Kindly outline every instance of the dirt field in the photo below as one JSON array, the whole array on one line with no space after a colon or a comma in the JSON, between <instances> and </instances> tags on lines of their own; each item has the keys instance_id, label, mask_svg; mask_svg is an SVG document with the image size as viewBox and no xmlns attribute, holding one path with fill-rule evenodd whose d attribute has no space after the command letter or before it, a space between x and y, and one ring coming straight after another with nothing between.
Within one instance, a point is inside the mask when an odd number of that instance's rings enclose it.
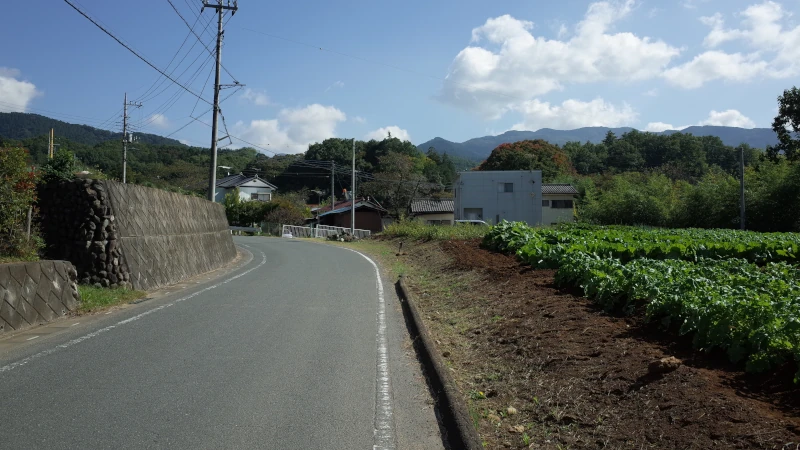
<instances>
[{"instance_id":1,"label":"dirt field","mask_svg":"<svg viewBox=\"0 0 800 450\"><path fill-rule=\"evenodd\" d=\"M403 257L383 252L381 259L407 273L412 292L439 347L471 408L471 415L487 448L646 448L671 449L744 448L800 449L800 390L791 383L794 366L760 378L745 375L741 367L727 363L723 355L694 352L689 342L643 321L641 316L613 317L595 308L589 300L553 286L553 271L532 270L512 258L480 249L477 241L405 243ZM672 355L683 362L676 370L650 374L649 364Z\"/></svg>"}]
</instances>

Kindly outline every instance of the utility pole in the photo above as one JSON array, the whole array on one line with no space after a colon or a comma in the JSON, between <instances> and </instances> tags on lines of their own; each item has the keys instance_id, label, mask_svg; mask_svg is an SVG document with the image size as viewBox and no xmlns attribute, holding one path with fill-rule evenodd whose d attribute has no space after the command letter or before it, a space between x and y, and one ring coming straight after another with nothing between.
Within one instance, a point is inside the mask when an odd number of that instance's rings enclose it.
<instances>
[{"instance_id":1,"label":"utility pole","mask_svg":"<svg viewBox=\"0 0 800 450\"><path fill-rule=\"evenodd\" d=\"M51 128L51 130L49 136L48 159L52 159L54 156L54 129Z\"/></svg>"},{"instance_id":2,"label":"utility pole","mask_svg":"<svg viewBox=\"0 0 800 450\"><path fill-rule=\"evenodd\" d=\"M130 102L127 101L127 94L126 92L124 97L123 120L123 131L122 135L123 151L123 179L122 177L123 184L126 184L127 164L127 144L132 141L129 136L127 131L128 109L129 106L138 108L142 106L142 103Z\"/></svg>"},{"instance_id":3,"label":"utility pole","mask_svg":"<svg viewBox=\"0 0 800 450\"><path fill-rule=\"evenodd\" d=\"M745 176L744 153L744 146L740 146L740 173L741 177L740 182L740 229L745 231L746 227L745 197L745 181L744 176Z\"/></svg>"},{"instance_id":4,"label":"utility pole","mask_svg":"<svg viewBox=\"0 0 800 450\"><path fill-rule=\"evenodd\" d=\"M332 166L331 169L331 211L333 211L335 207L335 186L334 182L335 172L335 162L331 161Z\"/></svg>"},{"instance_id":5,"label":"utility pole","mask_svg":"<svg viewBox=\"0 0 800 450\"><path fill-rule=\"evenodd\" d=\"M351 198L351 235L355 238L355 220L356 198L356 178L355 174L356 152L355 137L353 140L352 173Z\"/></svg>"},{"instance_id":6,"label":"utility pole","mask_svg":"<svg viewBox=\"0 0 800 450\"><path fill-rule=\"evenodd\" d=\"M215 81L213 109L212 132L209 190L208 196L210 201L215 201L217 153L218 118L220 114L219 100L220 86L221 52L221 48L223 36L223 15L226 10L231 10L233 15L238 9L238 2L234 0L233 7L228 0L226 5L223 4L223 0L217 0L215 5L204 0L203 8L201 8L201 14L206 6L215 10L218 16L218 31L216 45L216 58Z\"/></svg>"}]
</instances>

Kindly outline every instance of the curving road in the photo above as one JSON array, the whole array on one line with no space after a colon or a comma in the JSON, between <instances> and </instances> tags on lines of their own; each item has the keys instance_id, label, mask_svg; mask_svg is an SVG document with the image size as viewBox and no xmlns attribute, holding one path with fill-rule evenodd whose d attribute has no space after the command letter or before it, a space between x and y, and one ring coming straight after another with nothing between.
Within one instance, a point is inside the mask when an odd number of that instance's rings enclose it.
<instances>
[{"instance_id":1,"label":"curving road","mask_svg":"<svg viewBox=\"0 0 800 450\"><path fill-rule=\"evenodd\" d=\"M239 265L185 288L107 315L70 319L0 339L0 403L2 410L0 448L175 448L366 449L377 448L426 449L443 448L432 403L410 346L392 280L380 280L371 260L349 250L311 242L251 237L235 239L245 253Z\"/></svg>"}]
</instances>

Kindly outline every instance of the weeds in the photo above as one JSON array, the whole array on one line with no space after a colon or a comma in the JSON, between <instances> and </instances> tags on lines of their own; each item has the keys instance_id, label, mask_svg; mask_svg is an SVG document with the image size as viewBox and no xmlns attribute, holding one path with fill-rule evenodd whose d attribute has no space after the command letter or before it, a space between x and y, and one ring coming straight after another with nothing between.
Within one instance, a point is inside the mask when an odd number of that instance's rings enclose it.
<instances>
[{"instance_id":1,"label":"weeds","mask_svg":"<svg viewBox=\"0 0 800 450\"><path fill-rule=\"evenodd\" d=\"M79 308L80 312L89 312L98 309L132 301L145 297L146 293L141 291L119 288L114 289L106 288L101 288L85 285L80 285L79 290L82 302Z\"/></svg>"},{"instance_id":2,"label":"weeds","mask_svg":"<svg viewBox=\"0 0 800 450\"><path fill-rule=\"evenodd\" d=\"M428 225L418 221L402 221L389 224L381 235L391 237L406 237L419 240L459 240L482 239L489 230L489 226L479 226L467 224L457 224L453 226L432 225Z\"/></svg>"}]
</instances>

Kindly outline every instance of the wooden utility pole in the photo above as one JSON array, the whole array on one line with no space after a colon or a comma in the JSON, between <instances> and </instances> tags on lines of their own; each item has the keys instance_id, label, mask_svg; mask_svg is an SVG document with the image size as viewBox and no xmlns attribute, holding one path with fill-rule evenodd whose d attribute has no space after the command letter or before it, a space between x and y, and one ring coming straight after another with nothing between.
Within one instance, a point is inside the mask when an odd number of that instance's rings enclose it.
<instances>
[{"instance_id":1,"label":"wooden utility pole","mask_svg":"<svg viewBox=\"0 0 800 450\"><path fill-rule=\"evenodd\" d=\"M51 130L49 136L48 157L50 159L52 159L54 155L54 129L51 128Z\"/></svg>"},{"instance_id":2,"label":"wooden utility pole","mask_svg":"<svg viewBox=\"0 0 800 450\"><path fill-rule=\"evenodd\" d=\"M220 85L221 53L221 48L223 36L223 15L226 10L232 11L232 16L238 9L238 2L234 0L232 7L229 0L227 1L227 5L223 5L223 0L217 0L216 4L204 1L202 12L205 7L214 9L217 13L218 17L218 31L216 43L216 64L212 128L211 159L208 197L210 201L215 201L216 176L218 132L218 120L220 113L219 101Z\"/></svg>"}]
</instances>

